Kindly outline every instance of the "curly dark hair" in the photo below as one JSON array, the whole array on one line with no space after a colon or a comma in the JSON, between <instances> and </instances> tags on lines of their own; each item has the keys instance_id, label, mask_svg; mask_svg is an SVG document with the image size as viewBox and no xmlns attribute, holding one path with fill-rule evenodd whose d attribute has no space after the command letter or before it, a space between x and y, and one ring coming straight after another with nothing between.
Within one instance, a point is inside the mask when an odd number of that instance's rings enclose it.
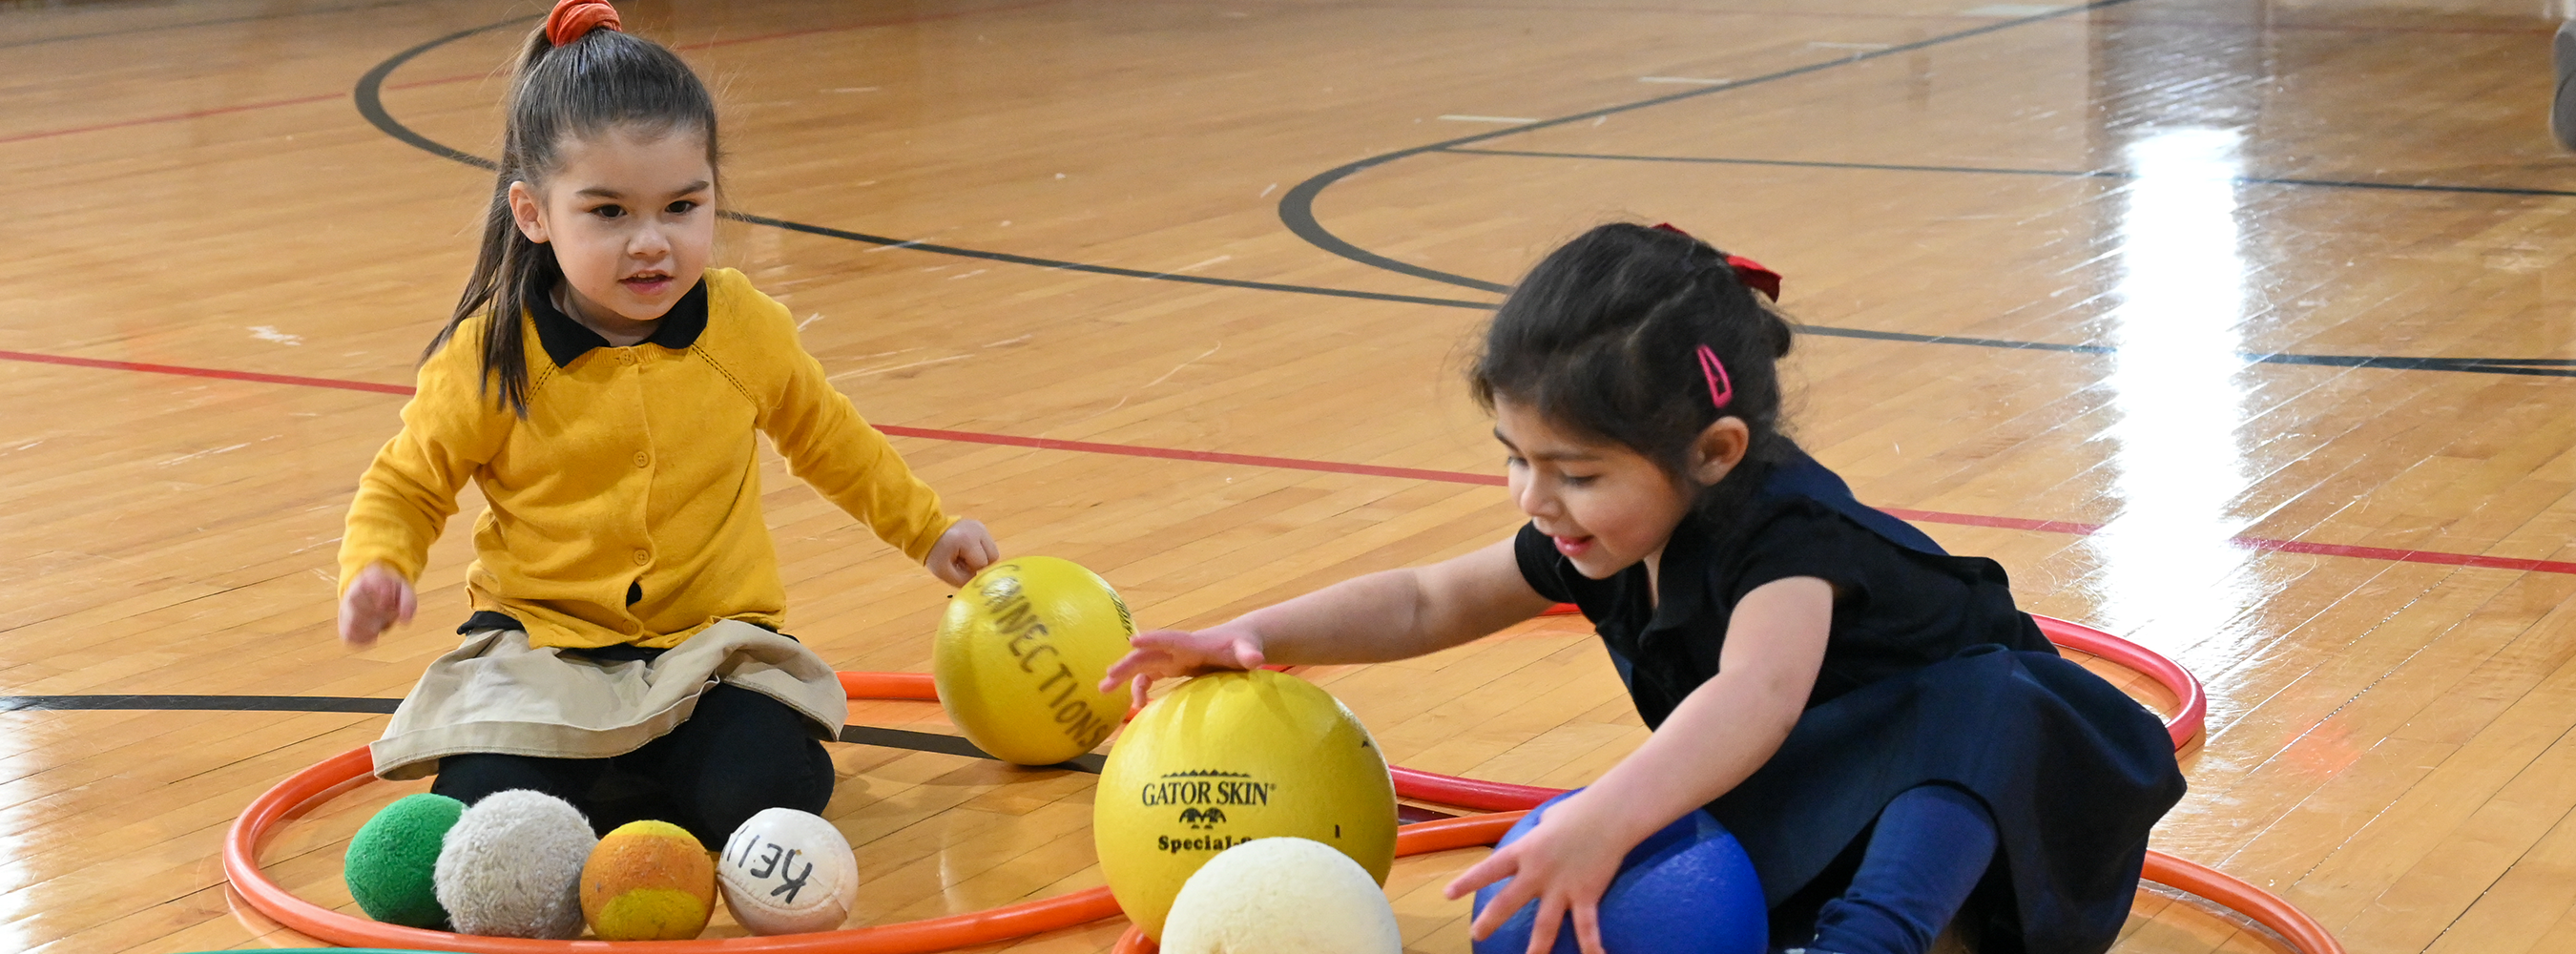
<instances>
[{"instance_id":1,"label":"curly dark hair","mask_svg":"<svg viewBox=\"0 0 2576 954\"><path fill-rule=\"evenodd\" d=\"M1513 290L1489 326L1484 349L1469 373L1473 397L1490 412L1498 400L1526 406L1559 427L1631 449L1679 478L1687 466L1689 449L1708 426L1729 415L1743 420L1750 434L1746 463L1764 466L1784 459L1795 447L1783 432L1778 362L1792 350L1793 326L1741 280L1723 252L1700 240L1667 228L1615 223L1594 228L1547 255ZM1726 479L1700 493L1694 509L1713 516L1743 492L1736 474L1761 471L1763 466L1740 466ZM1718 408L1697 354L1703 344L1723 363L1732 393L1724 409Z\"/></svg>"}]
</instances>

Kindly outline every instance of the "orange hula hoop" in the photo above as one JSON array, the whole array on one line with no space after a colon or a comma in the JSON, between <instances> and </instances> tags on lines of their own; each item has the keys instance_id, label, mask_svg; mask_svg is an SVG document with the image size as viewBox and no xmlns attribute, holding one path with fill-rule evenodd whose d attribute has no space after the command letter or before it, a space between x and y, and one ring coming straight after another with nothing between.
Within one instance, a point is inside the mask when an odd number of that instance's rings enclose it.
<instances>
[{"instance_id":1,"label":"orange hula hoop","mask_svg":"<svg viewBox=\"0 0 2576 954\"><path fill-rule=\"evenodd\" d=\"M1002 942L1121 915L1121 910L1105 887L969 913L887 925L802 934L684 941L566 941L475 936L389 925L331 910L301 899L269 879L257 862L260 841L276 825L345 790L373 780L370 750L359 747L296 773L253 800L225 835L221 859L228 879L250 905L285 926L315 938L346 946L428 949L486 954L558 954L611 951L657 954L920 954ZM850 698L937 701L931 677L925 674L841 672L839 679Z\"/></svg>"},{"instance_id":2,"label":"orange hula hoop","mask_svg":"<svg viewBox=\"0 0 2576 954\"><path fill-rule=\"evenodd\" d=\"M2344 949L2330 933L2303 912L2274 895L2213 869L2151 849L2146 856L2142 879L2185 891L2245 916L2284 938L2301 954L2344 954ZM1399 830L1398 856L1496 843L1523 811L1471 816L1407 826ZM1131 924L1114 945L1112 954L1158 954L1159 946ZM1444 839L1437 847L1408 847L1405 839L1417 830L1471 821L1485 823L1492 828L1459 826L1430 835Z\"/></svg>"},{"instance_id":3,"label":"orange hula hoop","mask_svg":"<svg viewBox=\"0 0 2576 954\"><path fill-rule=\"evenodd\" d=\"M2150 849L2144 860L2142 879L2183 891L2240 914L2287 940L2299 954L2345 954L2344 948L2320 923L2290 903L2247 882L2203 865ZM1538 799L1519 806L1524 811L1468 816L1400 828L1398 856L1494 843L1528 808L1563 791L1525 786L1508 786L1538 794ZM1506 819L1495 829L1460 827L1432 832L1412 850L1407 850L1405 838L1415 830L1470 820ZM1156 946L1131 925L1114 950L1120 954L1156 954ZM1490 793L1497 784L1402 769L1416 780L1438 782L1469 783ZM1426 802L1421 781L1410 784L1400 775L1396 785L1399 796Z\"/></svg>"},{"instance_id":4,"label":"orange hula hoop","mask_svg":"<svg viewBox=\"0 0 2576 954\"><path fill-rule=\"evenodd\" d=\"M2150 849L2143 865L2142 879L2199 896L2246 917L2281 936L2302 954L2344 954L2344 948L2319 922L2281 898L2216 869ZM2176 713L2165 722L2177 752L2205 730L2206 698L2202 684L2183 667L2155 652L2100 630L2048 616L2031 615L2053 643L2112 661L2148 676L2172 693L2179 703ZM1409 799L1493 811L1527 810L1562 790L1448 776L1393 766L1398 795ZM1132 928L1115 949L1121 954L1155 954L1154 944ZM1571 608L1562 606L1549 611L1560 616Z\"/></svg>"},{"instance_id":5,"label":"orange hula hoop","mask_svg":"<svg viewBox=\"0 0 2576 954\"><path fill-rule=\"evenodd\" d=\"M319 939L352 946L435 948L478 954L553 954L628 951L644 954L921 954L1005 941L1100 920L1121 913L1106 887L959 915L861 928L804 934L707 940L632 942L568 941L483 937L388 925L326 909L297 897L267 877L256 862L259 843L276 825L301 815L316 803L373 780L370 751L359 747L296 773L253 800L226 834L221 857L226 876L249 904L285 926ZM1399 857L1493 844L1525 810L1560 790L1440 775L1392 766L1399 796L1495 812L1404 826L1397 837ZM2205 866L2150 850L2143 877L2219 903L2280 934L2304 954L2344 954L2341 945L2310 917L2272 894ZM2033 615L2053 641L2133 668L2161 683L2181 701L2181 711L2167 723L2178 748L2201 732L2207 704L2200 683L2184 669L2152 651L2089 627ZM933 680L928 674L841 672L838 680L852 699L937 701ZM1122 954L1153 954L1154 945L1131 926L1114 949Z\"/></svg>"},{"instance_id":6,"label":"orange hula hoop","mask_svg":"<svg viewBox=\"0 0 2576 954\"><path fill-rule=\"evenodd\" d=\"M2207 707L2204 687L2194 675L2172 660L2129 641L2094 628L2039 614L2028 614L2054 644L2106 659L2150 677L2177 699L2177 711L2164 721L2178 751L2204 730ZM1544 616L1580 615L1580 610L1571 604L1557 604L1540 614Z\"/></svg>"},{"instance_id":7,"label":"orange hula hoop","mask_svg":"<svg viewBox=\"0 0 2576 954\"><path fill-rule=\"evenodd\" d=\"M2165 721L2177 752L2205 730L2207 702L2203 685L2193 674L2172 660L2129 641L2100 630L2056 618L2029 613L2046 636L2057 645L2100 657L2150 677L2178 700L2176 713Z\"/></svg>"}]
</instances>

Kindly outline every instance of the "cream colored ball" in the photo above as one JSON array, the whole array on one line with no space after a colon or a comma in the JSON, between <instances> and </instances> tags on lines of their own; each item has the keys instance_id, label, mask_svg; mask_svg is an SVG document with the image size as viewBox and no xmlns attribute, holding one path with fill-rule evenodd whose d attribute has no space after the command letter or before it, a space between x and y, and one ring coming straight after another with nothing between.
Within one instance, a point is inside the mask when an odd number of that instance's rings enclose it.
<instances>
[{"instance_id":1,"label":"cream colored ball","mask_svg":"<svg viewBox=\"0 0 2576 954\"><path fill-rule=\"evenodd\" d=\"M1216 855L1189 877L1173 901L1159 945L1163 954L1401 954L1402 939L1389 902L1371 875L1343 852L1304 837L1255 838Z\"/></svg>"},{"instance_id":2,"label":"cream colored ball","mask_svg":"<svg viewBox=\"0 0 2576 954\"><path fill-rule=\"evenodd\" d=\"M827 931L841 928L853 906L860 881L855 856L847 838L826 819L796 809L772 807L752 816L729 837L717 869L722 893L737 922L756 935L777 935Z\"/></svg>"}]
</instances>

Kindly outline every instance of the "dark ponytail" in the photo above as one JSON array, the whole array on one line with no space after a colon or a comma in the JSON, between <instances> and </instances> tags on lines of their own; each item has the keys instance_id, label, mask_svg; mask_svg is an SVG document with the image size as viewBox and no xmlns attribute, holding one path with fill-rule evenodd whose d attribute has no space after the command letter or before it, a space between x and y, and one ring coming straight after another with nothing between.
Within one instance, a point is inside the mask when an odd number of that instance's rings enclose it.
<instances>
[{"instance_id":1,"label":"dark ponytail","mask_svg":"<svg viewBox=\"0 0 2576 954\"><path fill-rule=\"evenodd\" d=\"M523 315L530 302L551 293L562 277L553 251L528 239L518 228L508 200L512 183L525 182L537 190L559 166L559 153L566 140L589 138L615 127L637 128L650 135L701 134L710 170L718 165L717 124L711 96L696 74L667 47L618 31L614 13L598 0L565 0L527 40L513 72L501 158L474 269L448 323L422 353L424 361L450 342L459 326L475 314L489 314L481 345L482 394L497 390L497 403L524 418L529 402ZM549 30L566 40L560 46Z\"/></svg>"},{"instance_id":2,"label":"dark ponytail","mask_svg":"<svg viewBox=\"0 0 2576 954\"><path fill-rule=\"evenodd\" d=\"M1757 475L1795 448L1782 432L1779 360L1790 352L1794 333L1789 322L1747 287L1721 251L1677 231L1620 223L1597 227L1551 253L1514 289L1489 326L1485 349L1469 373L1473 396L1490 412L1498 399L1529 407L1556 426L1630 448L1677 477L1686 472L1689 450L1707 427L1726 415L1743 419L1751 436L1745 463L1694 501L1703 516L1717 516L1748 491L1739 474ZM1732 394L1720 410L1697 353L1705 345L1723 365Z\"/></svg>"}]
</instances>

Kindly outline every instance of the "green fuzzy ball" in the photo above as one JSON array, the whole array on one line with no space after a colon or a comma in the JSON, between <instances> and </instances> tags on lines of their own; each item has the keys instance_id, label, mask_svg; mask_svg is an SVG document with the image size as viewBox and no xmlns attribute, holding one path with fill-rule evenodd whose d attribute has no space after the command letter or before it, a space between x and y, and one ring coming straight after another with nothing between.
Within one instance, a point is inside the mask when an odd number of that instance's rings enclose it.
<instances>
[{"instance_id":1,"label":"green fuzzy ball","mask_svg":"<svg viewBox=\"0 0 2576 954\"><path fill-rule=\"evenodd\" d=\"M434 893L433 876L446 832L455 825L466 805L454 798L422 792L394 801L372 818L353 836L345 858L344 875L351 894L368 916L380 922L420 928L443 929L450 918Z\"/></svg>"}]
</instances>

